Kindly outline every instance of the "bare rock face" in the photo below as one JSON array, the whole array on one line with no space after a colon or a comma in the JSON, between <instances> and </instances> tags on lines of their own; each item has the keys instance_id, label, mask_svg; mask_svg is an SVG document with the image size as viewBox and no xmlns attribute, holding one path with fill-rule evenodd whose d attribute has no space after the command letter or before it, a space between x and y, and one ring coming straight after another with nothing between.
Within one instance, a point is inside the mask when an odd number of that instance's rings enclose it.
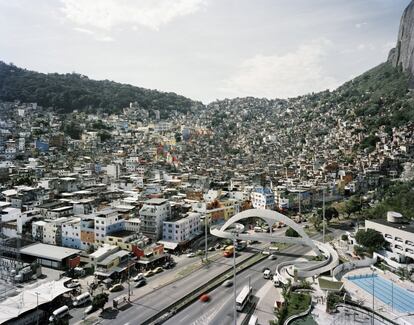
<instances>
[{"instance_id":1,"label":"bare rock face","mask_svg":"<svg viewBox=\"0 0 414 325\"><path fill-rule=\"evenodd\" d=\"M404 11L401 19L397 42L396 47L391 50L389 54L388 60L393 66L397 67L401 67L402 70L410 73L413 78L414 74L414 0L412 0Z\"/></svg>"}]
</instances>

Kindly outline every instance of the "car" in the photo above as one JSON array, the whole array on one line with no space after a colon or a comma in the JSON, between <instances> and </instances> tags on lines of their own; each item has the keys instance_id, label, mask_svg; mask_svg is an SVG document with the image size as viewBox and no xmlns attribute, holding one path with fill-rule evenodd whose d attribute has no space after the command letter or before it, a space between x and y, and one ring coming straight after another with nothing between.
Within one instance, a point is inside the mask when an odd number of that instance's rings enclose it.
<instances>
[{"instance_id":1,"label":"car","mask_svg":"<svg viewBox=\"0 0 414 325\"><path fill-rule=\"evenodd\" d=\"M268 259L271 260L275 260L278 258L274 255L272 254L268 256Z\"/></svg>"},{"instance_id":2,"label":"car","mask_svg":"<svg viewBox=\"0 0 414 325\"><path fill-rule=\"evenodd\" d=\"M163 272L165 270L161 267L158 267L153 270L155 274Z\"/></svg>"},{"instance_id":3,"label":"car","mask_svg":"<svg viewBox=\"0 0 414 325\"><path fill-rule=\"evenodd\" d=\"M135 282L136 282L144 278L144 274L143 273L139 273L134 277L131 279Z\"/></svg>"},{"instance_id":4,"label":"car","mask_svg":"<svg viewBox=\"0 0 414 325\"><path fill-rule=\"evenodd\" d=\"M265 255L270 255L270 252L268 251L262 251L262 254Z\"/></svg>"},{"instance_id":5,"label":"car","mask_svg":"<svg viewBox=\"0 0 414 325\"><path fill-rule=\"evenodd\" d=\"M267 270L271 270L267 267L265 267L262 269L262 273L263 273Z\"/></svg>"},{"instance_id":6,"label":"car","mask_svg":"<svg viewBox=\"0 0 414 325\"><path fill-rule=\"evenodd\" d=\"M81 286L81 285L78 280L73 280L65 286L68 288L72 288L70 289L76 288Z\"/></svg>"},{"instance_id":7,"label":"car","mask_svg":"<svg viewBox=\"0 0 414 325\"><path fill-rule=\"evenodd\" d=\"M227 280L223 282L222 285L224 287L231 287L233 285L233 281L229 280Z\"/></svg>"},{"instance_id":8,"label":"car","mask_svg":"<svg viewBox=\"0 0 414 325\"><path fill-rule=\"evenodd\" d=\"M124 288L122 284L118 283L119 284L116 284L109 289L110 292L117 292L123 290Z\"/></svg>"},{"instance_id":9,"label":"car","mask_svg":"<svg viewBox=\"0 0 414 325\"><path fill-rule=\"evenodd\" d=\"M88 306L84 311L84 314L88 314L94 311L94 309L92 305Z\"/></svg>"},{"instance_id":10,"label":"car","mask_svg":"<svg viewBox=\"0 0 414 325\"><path fill-rule=\"evenodd\" d=\"M144 273L144 277L149 277L154 275L156 273L152 270L148 270L148 271Z\"/></svg>"},{"instance_id":11,"label":"car","mask_svg":"<svg viewBox=\"0 0 414 325\"><path fill-rule=\"evenodd\" d=\"M194 257L197 255L195 253L191 252L192 253L188 253L186 256L190 258Z\"/></svg>"},{"instance_id":12,"label":"car","mask_svg":"<svg viewBox=\"0 0 414 325\"><path fill-rule=\"evenodd\" d=\"M215 251L215 247L210 247L209 246L208 251Z\"/></svg>"},{"instance_id":13,"label":"car","mask_svg":"<svg viewBox=\"0 0 414 325\"><path fill-rule=\"evenodd\" d=\"M221 245L218 243L213 247L216 249L220 249Z\"/></svg>"},{"instance_id":14,"label":"car","mask_svg":"<svg viewBox=\"0 0 414 325\"><path fill-rule=\"evenodd\" d=\"M142 278L142 279L138 281L135 285L135 288L138 288L143 286L146 285L147 282L145 278Z\"/></svg>"},{"instance_id":15,"label":"car","mask_svg":"<svg viewBox=\"0 0 414 325\"><path fill-rule=\"evenodd\" d=\"M200 301L205 302L211 301L210 300L210 296L208 294L204 294L200 296Z\"/></svg>"}]
</instances>

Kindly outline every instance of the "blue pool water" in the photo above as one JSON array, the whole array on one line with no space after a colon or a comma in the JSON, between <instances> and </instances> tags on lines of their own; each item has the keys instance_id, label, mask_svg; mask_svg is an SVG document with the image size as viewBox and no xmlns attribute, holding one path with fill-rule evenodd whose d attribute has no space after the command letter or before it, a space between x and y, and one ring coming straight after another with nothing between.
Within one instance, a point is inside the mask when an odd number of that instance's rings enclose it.
<instances>
[{"instance_id":1,"label":"blue pool water","mask_svg":"<svg viewBox=\"0 0 414 325\"><path fill-rule=\"evenodd\" d=\"M372 295L374 293L375 297L380 300L384 303L403 313L414 312L414 293L411 292L377 275L367 274L363 275L349 276L347 278L368 293Z\"/></svg>"}]
</instances>

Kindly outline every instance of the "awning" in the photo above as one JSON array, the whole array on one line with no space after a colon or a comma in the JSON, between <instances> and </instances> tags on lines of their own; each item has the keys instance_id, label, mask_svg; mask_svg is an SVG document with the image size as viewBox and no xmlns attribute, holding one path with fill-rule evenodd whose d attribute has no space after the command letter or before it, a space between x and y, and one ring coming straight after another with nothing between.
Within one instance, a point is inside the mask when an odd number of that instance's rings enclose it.
<instances>
[{"instance_id":1,"label":"awning","mask_svg":"<svg viewBox=\"0 0 414 325\"><path fill-rule=\"evenodd\" d=\"M158 243L163 245L165 249L169 249L174 250L178 245L178 243L165 241L158 241Z\"/></svg>"}]
</instances>

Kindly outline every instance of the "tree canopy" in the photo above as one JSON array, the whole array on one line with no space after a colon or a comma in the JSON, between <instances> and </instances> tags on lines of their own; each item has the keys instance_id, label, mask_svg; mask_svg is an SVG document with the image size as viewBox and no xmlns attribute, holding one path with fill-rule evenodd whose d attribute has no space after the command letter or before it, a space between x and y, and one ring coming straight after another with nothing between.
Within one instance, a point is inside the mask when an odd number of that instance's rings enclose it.
<instances>
[{"instance_id":1,"label":"tree canopy","mask_svg":"<svg viewBox=\"0 0 414 325\"><path fill-rule=\"evenodd\" d=\"M380 248L384 246L385 244L385 240L381 233L373 229L369 229L365 230L360 230L356 233L355 238L358 244L363 246L371 250L375 250Z\"/></svg>"}]
</instances>

